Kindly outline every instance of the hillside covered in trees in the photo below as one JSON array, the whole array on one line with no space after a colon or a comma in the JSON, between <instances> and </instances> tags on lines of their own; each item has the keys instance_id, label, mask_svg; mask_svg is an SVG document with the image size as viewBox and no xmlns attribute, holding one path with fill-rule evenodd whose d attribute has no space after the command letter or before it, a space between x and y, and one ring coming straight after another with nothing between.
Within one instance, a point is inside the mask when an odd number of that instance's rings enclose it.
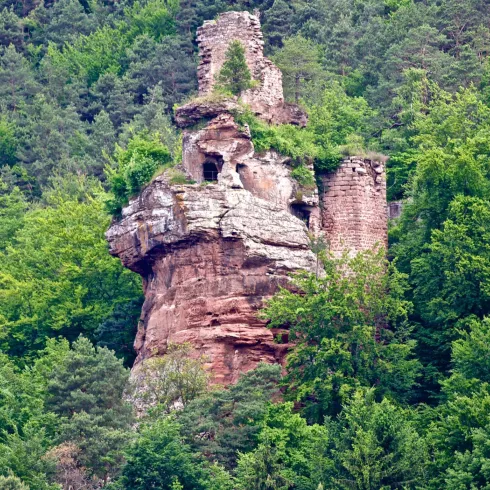
<instances>
[{"instance_id":1,"label":"hillside covered in trees","mask_svg":"<svg viewBox=\"0 0 490 490\"><path fill-rule=\"evenodd\" d=\"M214 0L44 0L0 0L0 490L96 489L249 490L392 489L469 490L490 488L490 267L490 4L484 0ZM386 155L389 201L403 201L402 216L391 222L388 258L382 250L334 259L322 243L312 241L312 248L327 274L297 274L293 279L295 293L282 289L262 311L272 328L287 325L294 344L284 375L278 365L261 365L230 387L208 389L205 359L190 359L188 345L175 346L140 372L148 391L138 392L128 374L136 356L132 348L143 301L141 279L110 256L104 234L115 215L156 173L180 161L182 136L174 123L174 109L197 95L196 27L228 10L260 11L266 53L283 72L285 98L306 108L309 121L306 128L270 127L245 112L242 122L249 125L256 149L275 148L294 159L312 161L317 176L336 167L344 155ZM297 178L311 185L312 176L298 167ZM133 408L151 405L143 415ZM231 91L243 91L240 79Z\"/></svg>"}]
</instances>

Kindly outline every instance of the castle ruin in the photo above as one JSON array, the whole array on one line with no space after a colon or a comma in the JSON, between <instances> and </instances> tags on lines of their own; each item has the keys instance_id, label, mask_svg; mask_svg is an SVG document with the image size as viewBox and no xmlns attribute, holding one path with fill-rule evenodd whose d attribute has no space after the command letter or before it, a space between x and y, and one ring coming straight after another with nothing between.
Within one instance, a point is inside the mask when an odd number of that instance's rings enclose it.
<instances>
[{"instance_id":1,"label":"castle ruin","mask_svg":"<svg viewBox=\"0 0 490 490\"><path fill-rule=\"evenodd\" d=\"M164 355L170 343L191 343L196 354L205 354L214 383L228 384L236 381L240 373L254 368L259 362L282 363L288 349L287 332L282 332L285 343L275 343L274 334L257 314L265 301L288 283L288 275L297 270L315 271L316 258L310 249L310 236L323 234L335 254L348 248L352 254L387 242L386 190L384 170L382 163L356 157L346 158L336 172L322 176L320 190L302 187L291 175L291 160L273 151L256 153L248 129L238 126L233 115L238 103L233 99L216 101L206 99L222 66L229 43L237 38L245 46L247 63L258 86L244 93L242 98L257 116L270 123L306 125L306 115L299 107L284 102L280 70L263 55L263 44L259 18L246 12L227 12L214 21L208 21L197 31L201 59L198 72L200 98L177 109L176 122L184 129L182 170L193 184L172 185L166 174L159 176L124 208L121 219L113 223L107 234L111 253L120 258L123 264L143 277L145 300L135 345L138 354L136 366L148 357Z\"/></svg>"}]
</instances>

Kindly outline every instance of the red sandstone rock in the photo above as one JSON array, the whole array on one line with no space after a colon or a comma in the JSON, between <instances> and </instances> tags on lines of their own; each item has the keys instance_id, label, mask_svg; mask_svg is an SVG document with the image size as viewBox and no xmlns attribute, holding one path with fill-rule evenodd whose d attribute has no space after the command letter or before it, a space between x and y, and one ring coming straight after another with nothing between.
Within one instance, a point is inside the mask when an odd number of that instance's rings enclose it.
<instances>
[{"instance_id":1,"label":"red sandstone rock","mask_svg":"<svg viewBox=\"0 0 490 490\"><path fill-rule=\"evenodd\" d=\"M353 253L370 248L377 242L386 243L386 186L382 164L355 157L346 159L338 171L324 176L320 211L318 189L304 189L292 178L289 159L271 151L261 154L256 153L247 128L239 128L232 114L238 108L235 100L213 102L205 98L178 109L176 121L184 128L206 119L205 128L184 131L182 169L196 184L170 186L164 175L158 177L123 209L121 220L113 223L107 234L111 253L120 258L123 264L143 276L145 300L135 345L137 353L136 367L146 358L165 354L168 344L190 342L196 355L206 355L214 383L235 383L240 373L252 369L261 361L283 363L288 344L275 344L272 332L258 316L261 306L282 286L287 286L289 273L299 270L316 270L316 260L309 247L309 233L324 233L336 254L348 247ZM261 87L247 93L248 101L260 116L275 123L293 122L305 124L304 114L295 106L283 103L280 71L263 56L259 20L247 13L230 12L222 15L217 21L205 23L198 33L202 60L199 71L201 94L209 93L230 41L240 39L246 48L247 60L256 78L261 80Z\"/></svg>"},{"instance_id":2,"label":"red sandstone rock","mask_svg":"<svg viewBox=\"0 0 490 490\"><path fill-rule=\"evenodd\" d=\"M241 111L243 109L234 98L224 98L220 100L215 100L197 99L182 106L176 109L175 114L175 122L178 127L185 128L196 124L206 119L212 119L223 113L230 113L234 111Z\"/></svg>"},{"instance_id":3,"label":"red sandstone rock","mask_svg":"<svg viewBox=\"0 0 490 490\"><path fill-rule=\"evenodd\" d=\"M307 229L303 222L277 205L256 197L249 191L218 184L205 186L191 185L170 187L162 176L149 185L123 212L123 220L113 224L107 234L112 254L119 256L125 265L143 276L145 297L140 327L135 344L138 355L137 364L146 357L164 354L168 343L191 342L197 354L206 354L214 382L227 384L236 381L239 374L253 368L260 362L282 362L287 345L275 344L272 333L256 315L264 300L272 296L280 285L286 285L289 272L301 269L313 270L315 259L308 246Z\"/></svg>"}]
</instances>

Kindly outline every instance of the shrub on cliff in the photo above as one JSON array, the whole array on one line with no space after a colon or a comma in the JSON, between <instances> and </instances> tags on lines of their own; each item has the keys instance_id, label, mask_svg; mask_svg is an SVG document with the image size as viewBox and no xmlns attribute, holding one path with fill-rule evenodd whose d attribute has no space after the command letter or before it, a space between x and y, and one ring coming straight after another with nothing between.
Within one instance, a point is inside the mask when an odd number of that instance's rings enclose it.
<instances>
[{"instance_id":1,"label":"shrub on cliff","mask_svg":"<svg viewBox=\"0 0 490 490\"><path fill-rule=\"evenodd\" d=\"M145 184L149 183L156 173L161 170L170 163L172 159L171 154L168 148L161 140L160 135L156 133L149 135L143 132L134 136L129 141L126 148L116 146L114 166L107 169L107 172L110 183L113 196L107 203L108 210L114 215L120 214L123 206L127 204L130 197L138 193Z\"/></svg>"},{"instance_id":2,"label":"shrub on cliff","mask_svg":"<svg viewBox=\"0 0 490 490\"><path fill-rule=\"evenodd\" d=\"M230 43L225 55L225 61L217 77L218 89L232 94L237 95L254 86L252 79L251 74L246 61L245 54L245 49L239 40L235 40Z\"/></svg>"},{"instance_id":3,"label":"shrub on cliff","mask_svg":"<svg viewBox=\"0 0 490 490\"><path fill-rule=\"evenodd\" d=\"M153 357L143 361L139 367L132 381L131 386L136 404L140 404L144 407L151 407L150 415L156 417L174 410L179 407L185 407L195 398L206 390L209 379L209 375L204 368L207 357L201 356L196 359L191 357L192 343L169 344L164 356Z\"/></svg>"},{"instance_id":4,"label":"shrub on cliff","mask_svg":"<svg viewBox=\"0 0 490 490\"><path fill-rule=\"evenodd\" d=\"M273 149L285 156L291 157L298 164L308 160L312 160L316 157L317 149L314 143L312 133L306 128L301 128L297 126L282 124L284 125L270 125L256 117L249 108L245 107L243 110L237 111L234 115L235 119L239 125L243 126L247 125L250 131L255 151L262 152Z\"/></svg>"},{"instance_id":5,"label":"shrub on cliff","mask_svg":"<svg viewBox=\"0 0 490 490\"><path fill-rule=\"evenodd\" d=\"M341 162L343 154L369 154L372 119L377 115L362 97L348 97L343 87L338 83L332 82L323 91L320 103L307 106L308 118L308 125L304 128L287 124L279 125L270 125L259 119L247 108L234 114L236 121L241 125L248 124L256 152L260 152L274 149L283 155L288 156L298 165L307 161L314 163L315 170L320 173L331 172L337 169Z\"/></svg>"}]
</instances>

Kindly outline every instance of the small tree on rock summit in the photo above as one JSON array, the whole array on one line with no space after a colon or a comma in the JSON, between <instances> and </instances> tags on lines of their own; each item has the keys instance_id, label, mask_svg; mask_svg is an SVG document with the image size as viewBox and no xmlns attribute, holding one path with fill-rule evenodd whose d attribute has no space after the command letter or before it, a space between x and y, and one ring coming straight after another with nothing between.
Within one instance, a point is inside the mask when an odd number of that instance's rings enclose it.
<instances>
[{"instance_id":1,"label":"small tree on rock summit","mask_svg":"<svg viewBox=\"0 0 490 490\"><path fill-rule=\"evenodd\" d=\"M250 71L247 64L245 56L245 49L240 41L235 40L230 43L225 55L226 59L217 77L217 88L225 91L230 92L234 95L238 95L245 90L246 90L254 86Z\"/></svg>"}]
</instances>

